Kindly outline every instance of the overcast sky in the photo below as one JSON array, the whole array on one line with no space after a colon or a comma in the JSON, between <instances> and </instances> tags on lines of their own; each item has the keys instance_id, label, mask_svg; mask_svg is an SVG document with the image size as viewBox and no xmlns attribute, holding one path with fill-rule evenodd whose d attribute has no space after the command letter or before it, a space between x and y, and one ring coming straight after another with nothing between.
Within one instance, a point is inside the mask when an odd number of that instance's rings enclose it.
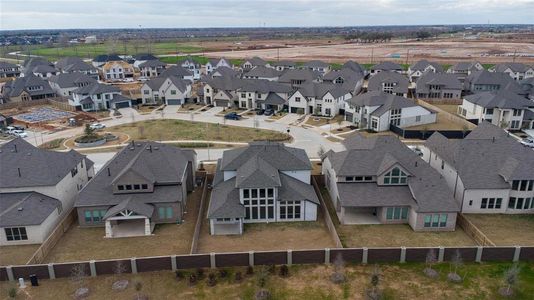
<instances>
[{"instance_id":1,"label":"overcast sky","mask_svg":"<svg viewBox=\"0 0 534 300\"><path fill-rule=\"evenodd\" d=\"M224 27L250 27L265 26L269 27L292 26L349 26L372 25L416 25L439 24L501 24L505 23L524 24L534 24L534 0L330 0L269 0L265 1L249 0L198 0L184 1L162 0L0 0L0 29L93 28L136 28L140 25L144 28Z\"/></svg>"}]
</instances>

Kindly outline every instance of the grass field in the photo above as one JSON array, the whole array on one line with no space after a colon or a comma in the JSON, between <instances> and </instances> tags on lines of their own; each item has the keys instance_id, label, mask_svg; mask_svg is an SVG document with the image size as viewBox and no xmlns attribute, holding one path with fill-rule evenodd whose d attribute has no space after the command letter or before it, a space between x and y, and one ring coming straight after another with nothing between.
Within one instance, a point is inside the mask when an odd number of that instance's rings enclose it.
<instances>
[{"instance_id":1,"label":"grass field","mask_svg":"<svg viewBox=\"0 0 534 300\"><path fill-rule=\"evenodd\" d=\"M179 280L172 272L158 272L102 276L84 279L83 285L90 289L90 296L86 299L134 299L137 294L145 295L151 299L254 299L259 288L260 274L265 274L265 288L272 293L271 299L281 300L298 299L314 300L331 299L366 299L366 291L370 286L370 278L376 266L348 265L343 269L347 279L345 283L335 284L329 280L334 271L332 266L319 265L289 266L289 276L284 278L276 274L267 275L265 268L255 267L253 275L246 275L245 268L226 269L228 274L223 278L215 271L206 270L203 278L194 285L190 285L187 279L193 271L182 271L184 278ZM431 279L423 275L424 264L408 264L382 265L378 267L379 279L378 287L385 300L400 299L457 299L476 300L487 299L498 300L502 299L531 300L534 293L534 266L530 264L519 264L520 270L513 297L503 299L497 291L505 285L503 277L510 264L487 263L489 264L467 264L460 267L458 273L465 278L462 283L456 284L447 281L446 276L450 269L449 264L441 264L434 267L440 274L439 278ZM39 287L28 287L23 291L19 290L16 299L40 299L44 300L71 299L77 286L69 278L52 280L41 280ZM118 279L127 279L131 282L125 291L112 291L111 286ZM0 282L1 298L7 299L8 290L16 284ZM207 279L209 271L216 274L216 286L208 286ZM241 282L236 282L234 278L237 272L241 273L243 278ZM134 288L136 282L141 283L141 290L137 293Z\"/></svg>"},{"instance_id":2,"label":"grass field","mask_svg":"<svg viewBox=\"0 0 534 300\"><path fill-rule=\"evenodd\" d=\"M4 266L5 265L25 265L39 247L41 244L34 244L32 245L5 246L0 247L0 265Z\"/></svg>"},{"instance_id":3,"label":"grass field","mask_svg":"<svg viewBox=\"0 0 534 300\"><path fill-rule=\"evenodd\" d=\"M179 120L150 120L145 121L116 126L108 128L109 131L126 133L134 140L211 140L231 142L249 142L255 140L289 140L290 136L284 133L268 130L217 124L204 123Z\"/></svg>"},{"instance_id":4,"label":"grass field","mask_svg":"<svg viewBox=\"0 0 534 300\"><path fill-rule=\"evenodd\" d=\"M526 246L534 246L534 215L522 215L482 214L466 214L467 219L480 229L488 238L499 246L521 245Z\"/></svg>"}]
</instances>

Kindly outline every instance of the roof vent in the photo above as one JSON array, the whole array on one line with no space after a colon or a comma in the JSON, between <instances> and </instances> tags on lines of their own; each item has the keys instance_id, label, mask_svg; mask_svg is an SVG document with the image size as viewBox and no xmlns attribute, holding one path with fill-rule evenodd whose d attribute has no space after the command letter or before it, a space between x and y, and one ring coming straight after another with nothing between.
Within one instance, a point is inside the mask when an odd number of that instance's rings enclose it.
<instances>
[{"instance_id":1,"label":"roof vent","mask_svg":"<svg viewBox=\"0 0 534 300\"><path fill-rule=\"evenodd\" d=\"M27 156L31 156L31 152L29 152L28 151Z\"/></svg>"},{"instance_id":2,"label":"roof vent","mask_svg":"<svg viewBox=\"0 0 534 300\"><path fill-rule=\"evenodd\" d=\"M133 147L128 148L131 150L132 150L136 149Z\"/></svg>"},{"instance_id":3,"label":"roof vent","mask_svg":"<svg viewBox=\"0 0 534 300\"><path fill-rule=\"evenodd\" d=\"M158 150L160 148L156 146L152 148L155 150Z\"/></svg>"},{"instance_id":4,"label":"roof vent","mask_svg":"<svg viewBox=\"0 0 534 300\"><path fill-rule=\"evenodd\" d=\"M19 211L23 211L23 208L22 207L18 207L17 210Z\"/></svg>"}]
</instances>

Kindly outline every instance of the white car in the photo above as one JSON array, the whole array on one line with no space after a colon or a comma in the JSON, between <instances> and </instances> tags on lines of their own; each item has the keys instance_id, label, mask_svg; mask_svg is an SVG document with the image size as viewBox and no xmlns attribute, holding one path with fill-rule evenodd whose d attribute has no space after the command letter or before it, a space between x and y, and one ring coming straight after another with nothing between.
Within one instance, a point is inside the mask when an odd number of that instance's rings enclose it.
<instances>
[{"instance_id":1,"label":"white car","mask_svg":"<svg viewBox=\"0 0 534 300\"><path fill-rule=\"evenodd\" d=\"M15 136L19 137L24 138L28 137L28 135L25 131L21 130L14 130L13 129L12 134Z\"/></svg>"},{"instance_id":2,"label":"white car","mask_svg":"<svg viewBox=\"0 0 534 300\"><path fill-rule=\"evenodd\" d=\"M102 129L106 127L104 124L98 123L94 123L90 125L90 128L94 130L97 130Z\"/></svg>"},{"instance_id":3,"label":"white car","mask_svg":"<svg viewBox=\"0 0 534 300\"><path fill-rule=\"evenodd\" d=\"M525 145L526 146L534 148L534 138L530 137L526 138L525 137L522 141L521 139L521 144Z\"/></svg>"}]
</instances>

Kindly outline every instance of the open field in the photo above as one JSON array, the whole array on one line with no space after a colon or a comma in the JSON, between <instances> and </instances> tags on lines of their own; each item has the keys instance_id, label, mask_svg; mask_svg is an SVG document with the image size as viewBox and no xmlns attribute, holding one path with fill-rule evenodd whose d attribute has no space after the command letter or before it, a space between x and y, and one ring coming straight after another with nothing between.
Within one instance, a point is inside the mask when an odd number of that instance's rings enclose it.
<instances>
[{"instance_id":1,"label":"open field","mask_svg":"<svg viewBox=\"0 0 534 300\"><path fill-rule=\"evenodd\" d=\"M104 238L105 233L104 227L88 228L81 228L75 225L69 229L47 257L45 261L52 262L64 262L97 259L107 259L127 257L140 257L179 254L189 254L196 220L198 213L202 190L198 189L188 195L188 207L184 216L183 224L162 224L156 225L152 236L120 238Z\"/></svg>"},{"instance_id":2,"label":"open field","mask_svg":"<svg viewBox=\"0 0 534 300\"><path fill-rule=\"evenodd\" d=\"M466 218L476 226L492 241L499 246L509 246L513 245L534 246L534 215L513 215L491 214L465 214Z\"/></svg>"},{"instance_id":3,"label":"open field","mask_svg":"<svg viewBox=\"0 0 534 300\"><path fill-rule=\"evenodd\" d=\"M0 247L0 266L9 265L22 265L26 264L33 255L38 248L39 248L40 244L35 244L31 245L4 246Z\"/></svg>"},{"instance_id":4,"label":"open field","mask_svg":"<svg viewBox=\"0 0 534 300\"><path fill-rule=\"evenodd\" d=\"M89 299L135 299L136 293L134 286L136 282L142 283L140 294L154 299L253 299L258 289L259 274L265 274L265 268L255 267L255 275L245 275L245 268L237 268L227 269L228 274L224 279L217 275L216 286L208 287L206 275L194 285L190 285L187 279L177 280L173 272L149 272L151 273L113 275L84 279L84 285L90 289ZM380 279L378 285L383 294L384 299L488 299L503 299L497 291L504 286L503 277L510 264L490 263L488 264L469 264L459 267L459 274L464 276L464 283L454 284L447 281L446 276L450 269L449 264L439 264L434 267L440 274L440 278L432 279L425 276L422 271L425 266L421 264L383 265L379 267ZM331 282L330 277L334 271L332 266L321 265L317 266L289 266L289 277L284 278L275 274L266 276L265 288L272 292L272 299L282 300L297 299L315 300L324 299L365 299L366 290L370 287L370 278L376 266L348 265L344 270L347 281L338 285ZM19 291L16 299L34 299L51 300L71 298L77 286L70 280L66 279L41 280L39 287L28 287L23 291ZM519 264L520 269L518 283L514 289L514 297L507 299L530 300L534 292L534 266L530 264ZM111 286L118 279L127 279L131 282L125 291L112 291ZM8 288L15 287L14 283L0 282L1 297L7 299ZM236 272L241 272L243 279L240 283L234 280ZM184 278L188 278L192 271L183 271Z\"/></svg>"},{"instance_id":5,"label":"open field","mask_svg":"<svg viewBox=\"0 0 534 300\"><path fill-rule=\"evenodd\" d=\"M289 140L290 136L284 133L269 130L249 128L228 125L204 123L179 120L151 120L115 126L108 128L109 131L117 132L121 132L129 135L131 139L136 140L211 140L231 142L249 142L255 140Z\"/></svg>"}]
</instances>

